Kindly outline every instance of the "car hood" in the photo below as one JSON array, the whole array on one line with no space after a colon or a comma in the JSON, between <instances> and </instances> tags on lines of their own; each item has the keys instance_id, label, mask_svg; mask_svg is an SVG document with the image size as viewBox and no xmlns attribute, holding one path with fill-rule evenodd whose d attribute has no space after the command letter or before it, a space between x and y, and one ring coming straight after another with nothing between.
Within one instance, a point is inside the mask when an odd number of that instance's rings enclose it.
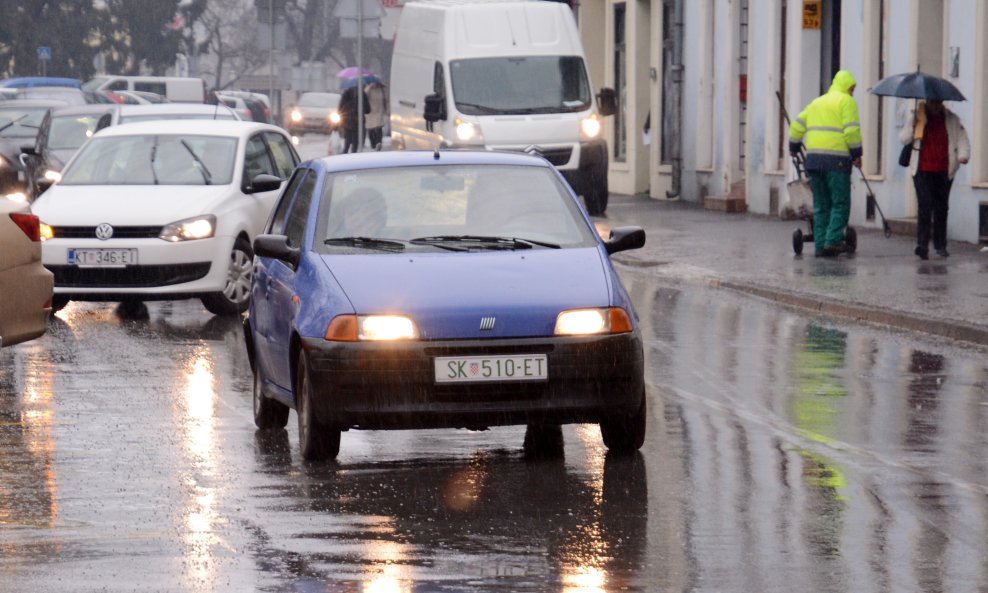
<instances>
[{"instance_id":1,"label":"car hood","mask_svg":"<svg viewBox=\"0 0 988 593\"><path fill-rule=\"evenodd\" d=\"M422 339L455 339L544 336L552 334L557 314L565 309L606 306L610 304L610 279L600 251L594 247L569 249L537 249L521 251L353 256L331 255L323 256L323 260L340 285L358 314L379 313L403 313L412 316L418 325ZM482 317L496 318L493 330L479 330Z\"/></svg>"},{"instance_id":2,"label":"car hood","mask_svg":"<svg viewBox=\"0 0 988 593\"><path fill-rule=\"evenodd\" d=\"M115 225L162 225L201 214L214 212L220 203L232 190L230 185L198 186L183 185L177 186L114 185L110 186L67 186L56 184L41 195L32 205L33 212L49 225L87 226L108 223Z\"/></svg>"}]
</instances>

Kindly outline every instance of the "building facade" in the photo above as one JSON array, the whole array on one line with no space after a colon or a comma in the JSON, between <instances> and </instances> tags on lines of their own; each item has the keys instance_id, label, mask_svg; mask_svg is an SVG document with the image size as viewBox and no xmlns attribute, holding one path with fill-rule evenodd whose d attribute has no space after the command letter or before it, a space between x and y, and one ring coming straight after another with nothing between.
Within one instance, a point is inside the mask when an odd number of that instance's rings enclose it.
<instances>
[{"instance_id":1,"label":"building facade","mask_svg":"<svg viewBox=\"0 0 988 593\"><path fill-rule=\"evenodd\" d=\"M646 192L655 199L675 198L717 206L740 204L751 212L778 215L788 200L786 186L796 175L788 154L788 115L796 115L808 102L828 89L835 71L845 68L854 74L864 142L863 169L881 212L891 220L916 218L916 200L909 172L898 164L900 127L910 125L914 99L879 98L867 91L885 76L918 70L948 79L968 98L947 105L959 115L971 138L972 160L957 172L951 193L948 238L972 243L988 240L988 97L988 0L584 0L574 6L594 82L598 85L616 88L620 112L605 122L610 148L610 190L631 195ZM881 228L881 217L868 202L865 183L856 171L853 178L851 225ZM643 133L646 120L651 124L648 135Z\"/></svg>"}]
</instances>

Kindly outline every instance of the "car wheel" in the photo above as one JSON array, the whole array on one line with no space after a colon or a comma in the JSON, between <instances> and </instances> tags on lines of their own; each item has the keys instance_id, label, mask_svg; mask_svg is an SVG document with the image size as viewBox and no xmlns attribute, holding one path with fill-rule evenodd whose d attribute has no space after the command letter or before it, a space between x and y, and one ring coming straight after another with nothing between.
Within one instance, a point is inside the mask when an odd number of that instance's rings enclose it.
<instances>
[{"instance_id":1,"label":"car wheel","mask_svg":"<svg viewBox=\"0 0 988 593\"><path fill-rule=\"evenodd\" d=\"M255 425L261 429L267 429L284 428L287 424L290 412L289 407L275 400L264 396L262 386L262 380L259 362L255 362L253 377L254 381L253 390L253 409Z\"/></svg>"},{"instance_id":2,"label":"car wheel","mask_svg":"<svg viewBox=\"0 0 988 593\"><path fill-rule=\"evenodd\" d=\"M583 195L588 213L593 216L600 216L605 213L608 203L608 175L606 165L597 168L586 170L583 182Z\"/></svg>"},{"instance_id":3,"label":"car wheel","mask_svg":"<svg viewBox=\"0 0 988 593\"><path fill-rule=\"evenodd\" d=\"M67 306L70 301L68 297L60 295L54 295L52 298L52 303L51 312L55 313L63 309Z\"/></svg>"},{"instance_id":4,"label":"car wheel","mask_svg":"<svg viewBox=\"0 0 988 593\"><path fill-rule=\"evenodd\" d=\"M531 458L558 458L563 456L564 448L564 443L561 426L557 424L544 425L536 424L529 424L525 434L523 447L525 456Z\"/></svg>"},{"instance_id":5,"label":"car wheel","mask_svg":"<svg viewBox=\"0 0 988 593\"><path fill-rule=\"evenodd\" d=\"M340 447L341 433L340 429L328 426L320 422L316 416L312 400L313 396L311 384L308 377L308 366L306 353L302 352L299 357L295 396L297 408L299 443L300 451L303 458L310 461L319 461L335 459L339 452Z\"/></svg>"},{"instance_id":6,"label":"car wheel","mask_svg":"<svg viewBox=\"0 0 988 593\"><path fill-rule=\"evenodd\" d=\"M794 251L796 255L800 255L803 250L803 234L800 229L796 229L792 235L792 246Z\"/></svg>"},{"instance_id":7,"label":"car wheel","mask_svg":"<svg viewBox=\"0 0 988 593\"><path fill-rule=\"evenodd\" d=\"M641 402L637 411L627 416L608 418L600 422L600 429L605 446L614 453L631 453L640 449L643 444L646 430L646 398L643 390Z\"/></svg>"},{"instance_id":8,"label":"car wheel","mask_svg":"<svg viewBox=\"0 0 988 593\"><path fill-rule=\"evenodd\" d=\"M222 291L205 295L200 299L207 310L215 315L238 315L246 311L249 303L253 258L253 251L248 241L240 236L235 242L230 255L230 261L227 273L226 285Z\"/></svg>"}]
</instances>

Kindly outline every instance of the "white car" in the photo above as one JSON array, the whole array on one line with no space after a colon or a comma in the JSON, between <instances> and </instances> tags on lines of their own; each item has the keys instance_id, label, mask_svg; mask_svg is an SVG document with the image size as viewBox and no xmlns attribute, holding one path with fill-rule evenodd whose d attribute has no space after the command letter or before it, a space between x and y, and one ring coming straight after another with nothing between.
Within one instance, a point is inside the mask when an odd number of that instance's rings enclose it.
<instances>
[{"instance_id":1,"label":"white car","mask_svg":"<svg viewBox=\"0 0 988 593\"><path fill-rule=\"evenodd\" d=\"M41 220L43 263L55 276L53 310L59 310L71 300L132 302L147 300L199 298L210 313L235 316L248 308L254 237L261 231L284 183L300 160L285 130L273 125L238 121L167 120L112 126L100 131L76 153L63 171L62 178L31 205Z\"/></svg>"},{"instance_id":2,"label":"white car","mask_svg":"<svg viewBox=\"0 0 988 593\"><path fill-rule=\"evenodd\" d=\"M0 347L7 347L39 337L45 333L52 300L52 274L42 266L39 221L31 212L27 203L0 197Z\"/></svg>"},{"instance_id":3,"label":"white car","mask_svg":"<svg viewBox=\"0 0 988 593\"><path fill-rule=\"evenodd\" d=\"M161 103L157 104L137 105L124 105L120 107L120 114L118 123L128 123L166 119L239 120L243 119L239 114L225 105L216 105L200 103Z\"/></svg>"}]
</instances>

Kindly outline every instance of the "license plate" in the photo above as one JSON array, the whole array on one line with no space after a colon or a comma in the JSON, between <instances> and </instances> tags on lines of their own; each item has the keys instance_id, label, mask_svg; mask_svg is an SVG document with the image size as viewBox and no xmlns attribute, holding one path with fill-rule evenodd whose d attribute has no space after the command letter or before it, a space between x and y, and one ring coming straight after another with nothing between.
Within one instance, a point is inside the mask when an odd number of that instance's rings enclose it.
<instances>
[{"instance_id":1,"label":"license plate","mask_svg":"<svg viewBox=\"0 0 988 593\"><path fill-rule=\"evenodd\" d=\"M68 249L68 265L85 266L120 267L128 265L133 265L137 263L137 249Z\"/></svg>"},{"instance_id":2,"label":"license plate","mask_svg":"<svg viewBox=\"0 0 988 593\"><path fill-rule=\"evenodd\" d=\"M547 379L547 355L512 355L505 356L438 357L434 359L435 383L511 381L535 381Z\"/></svg>"}]
</instances>

